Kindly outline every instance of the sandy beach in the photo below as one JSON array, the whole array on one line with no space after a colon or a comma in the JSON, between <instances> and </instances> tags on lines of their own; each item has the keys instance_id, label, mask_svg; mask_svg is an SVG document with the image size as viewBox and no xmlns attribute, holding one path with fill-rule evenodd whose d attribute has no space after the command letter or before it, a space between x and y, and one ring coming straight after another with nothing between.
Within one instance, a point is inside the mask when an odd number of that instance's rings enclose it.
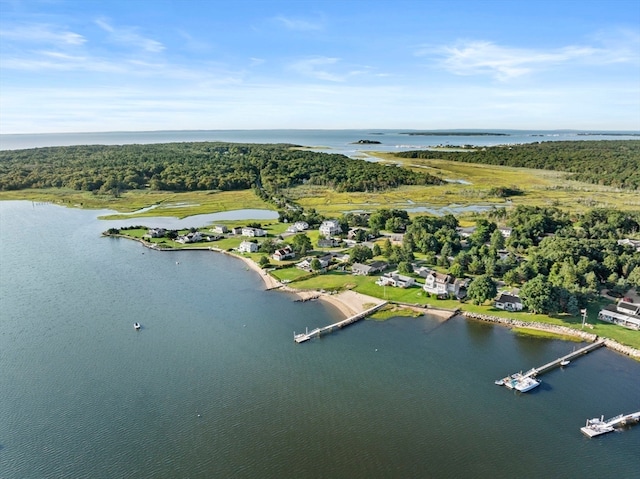
<instances>
[{"instance_id":1,"label":"sandy beach","mask_svg":"<svg viewBox=\"0 0 640 479\"><path fill-rule=\"evenodd\" d=\"M354 315L383 302L381 299L365 295L352 291L345 291L335 294L322 293L318 291L305 291L297 290L288 286L284 285L265 271L257 264L249 258L237 255L231 255L241 260L250 268L256 272L263 280L267 290L274 289L294 294L301 300L319 299L328 303L336 308L346 317Z\"/></svg>"}]
</instances>

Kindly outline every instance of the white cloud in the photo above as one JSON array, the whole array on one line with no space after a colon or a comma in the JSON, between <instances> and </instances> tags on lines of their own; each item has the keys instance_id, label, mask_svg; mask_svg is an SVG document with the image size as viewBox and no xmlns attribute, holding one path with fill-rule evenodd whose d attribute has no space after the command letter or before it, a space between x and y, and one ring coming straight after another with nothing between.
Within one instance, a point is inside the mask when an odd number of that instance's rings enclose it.
<instances>
[{"instance_id":1,"label":"white cloud","mask_svg":"<svg viewBox=\"0 0 640 479\"><path fill-rule=\"evenodd\" d=\"M119 28L113 27L110 23L103 19L97 19L95 22L100 28L109 33L111 40L115 43L143 50L152 53L158 53L164 51L165 47L162 43L152 39L144 37L131 28Z\"/></svg>"},{"instance_id":2,"label":"white cloud","mask_svg":"<svg viewBox=\"0 0 640 479\"><path fill-rule=\"evenodd\" d=\"M58 47L77 46L84 44L87 40L82 35L46 24L31 24L17 26L13 28L0 30L0 38L27 43L44 43Z\"/></svg>"},{"instance_id":3,"label":"white cloud","mask_svg":"<svg viewBox=\"0 0 640 479\"><path fill-rule=\"evenodd\" d=\"M340 58L328 57L315 57L312 58L300 60L289 65L289 69L294 71L303 76L313 79L334 82L343 82L353 77L362 75L368 72L371 68L367 67L354 68L346 70L340 66Z\"/></svg>"},{"instance_id":4,"label":"white cloud","mask_svg":"<svg viewBox=\"0 0 640 479\"><path fill-rule=\"evenodd\" d=\"M530 74L564 64L603 64L633 60L632 48L615 49L573 45L555 49L532 49L501 46L489 41L463 41L455 45L431 48L423 47L415 53L419 56L434 56L439 57L438 63L443 69L458 75L489 75L503 81Z\"/></svg>"},{"instance_id":5,"label":"white cloud","mask_svg":"<svg viewBox=\"0 0 640 479\"><path fill-rule=\"evenodd\" d=\"M303 19L296 18L292 18L281 15L278 16L273 19L286 28L290 30L299 31L319 31L324 29L323 20L319 19L315 21L311 21Z\"/></svg>"}]
</instances>

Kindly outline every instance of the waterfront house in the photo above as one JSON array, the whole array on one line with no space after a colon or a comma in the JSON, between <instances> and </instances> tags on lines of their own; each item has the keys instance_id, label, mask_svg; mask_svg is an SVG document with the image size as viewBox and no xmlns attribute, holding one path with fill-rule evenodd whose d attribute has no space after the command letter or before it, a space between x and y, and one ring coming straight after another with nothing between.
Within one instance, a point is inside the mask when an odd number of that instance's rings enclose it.
<instances>
[{"instance_id":1,"label":"waterfront house","mask_svg":"<svg viewBox=\"0 0 640 479\"><path fill-rule=\"evenodd\" d=\"M178 236L175 241L181 243L185 244L189 243L193 243L197 242L202 241L202 236L200 232L196 231L197 232L190 232L186 235Z\"/></svg>"},{"instance_id":2,"label":"waterfront house","mask_svg":"<svg viewBox=\"0 0 640 479\"><path fill-rule=\"evenodd\" d=\"M413 286L415 283L415 279L412 277L401 275L396 271L390 273L386 273L377 280L376 283L381 286L389 286L403 288L407 288Z\"/></svg>"},{"instance_id":3,"label":"waterfront house","mask_svg":"<svg viewBox=\"0 0 640 479\"><path fill-rule=\"evenodd\" d=\"M389 264L383 261L375 261L369 264L354 263L351 268L352 274L357 275L363 275L365 276L382 272L389 267Z\"/></svg>"},{"instance_id":4,"label":"waterfront house","mask_svg":"<svg viewBox=\"0 0 640 479\"><path fill-rule=\"evenodd\" d=\"M164 228L151 228L151 230L150 228L145 236L147 237L154 238L161 238L165 236L166 234L166 229Z\"/></svg>"},{"instance_id":5,"label":"waterfront house","mask_svg":"<svg viewBox=\"0 0 640 479\"><path fill-rule=\"evenodd\" d=\"M272 258L277 261L281 261L294 258L295 257L295 253L291 247L291 246L288 245L283 248L277 250L273 253Z\"/></svg>"},{"instance_id":6,"label":"waterfront house","mask_svg":"<svg viewBox=\"0 0 640 479\"><path fill-rule=\"evenodd\" d=\"M351 268L351 271L353 275L359 275L366 276L370 274L372 274L372 267L368 265L360 263L354 263Z\"/></svg>"},{"instance_id":7,"label":"waterfront house","mask_svg":"<svg viewBox=\"0 0 640 479\"><path fill-rule=\"evenodd\" d=\"M241 227L234 227L231 229L231 233L235 235L241 235L242 233L243 228Z\"/></svg>"},{"instance_id":8,"label":"waterfront house","mask_svg":"<svg viewBox=\"0 0 640 479\"><path fill-rule=\"evenodd\" d=\"M629 329L640 330L640 304L629 302L630 301L621 300L615 305L610 305L601 310L598 315L598 319L604 321L619 325Z\"/></svg>"},{"instance_id":9,"label":"waterfront house","mask_svg":"<svg viewBox=\"0 0 640 479\"><path fill-rule=\"evenodd\" d=\"M209 230L212 232L221 235L221 234L225 234L229 231L226 225L215 225Z\"/></svg>"},{"instance_id":10,"label":"waterfront house","mask_svg":"<svg viewBox=\"0 0 640 479\"><path fill-rule=\"evenodd\" d=\"M444 274L432 270L426 273L424 287L423 288L427 293L439 295L445 295L455 292L455 277L449 274Z\"/></svg>"},{"instance_id":11,"label":"waterfront house","mask_svg":"<svg viewBox=\"0 0 640 479\"><path fill-rule=\"evenodd\" d=\"M322 222L321 226L319 228L320 234L328 238L334 235L342 234L342 229L338 220L336 219L329 219L331 220L326 220Z\"/></svg>"},{"instance_id":12,"label":"waterfront house","mask_svg":"<svg viewBox=\"0 0 640 479\"><path fill-rule=\"evenodd\" d=\"M250 237L262 237L267 235L266 231L260 228L247 227L243 227L241 231L241 235L243 236Z\"/></svg>"},{"instance_id":13,"label":"waterfront house","mask_svg":"<svg viewBox=\"0 0 640 479\"><path fill-rule=\"evenodd\" d=\"M252 253L257 252L259 248L258 244L248 241L242 241L238 248L238 252L245 253Z\"/></svg>"},{"instance_id":14,"label":"waterfront house","mask_svg":"<svg viewBox=\"0 0 640 479\"><path fill-rule=\"evenodd\" d=\"M501 292L496 299L494 304L496 308L508 311L522 311L524 307L520 297L512 293Z\"/></svg>"},{"instance_id":15,"label":"waterfront house","mask_svg":"<svg viewBox=\"0 0 640 479\"><path fill-rule=\"evenodd\" d=\"M438 273L438 272L424 268L420 268L419 271L416 271L419 275L425 278L425 283L423 287L425 292L439 296L447 296L451 294L455 295L456 298L463 299L466 295L467 288L469 283L469 279L457 279L453 276L449 274Z\"/></svg>"}]
</instances>

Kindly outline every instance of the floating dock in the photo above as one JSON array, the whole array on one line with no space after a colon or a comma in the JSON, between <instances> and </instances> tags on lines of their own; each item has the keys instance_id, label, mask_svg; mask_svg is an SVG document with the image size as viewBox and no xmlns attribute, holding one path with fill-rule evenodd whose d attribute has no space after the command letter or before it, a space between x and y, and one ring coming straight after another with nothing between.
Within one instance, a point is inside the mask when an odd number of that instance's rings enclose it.
<instances>
[{"instance_id":1,"label":"floating dock","mask_svg":"<svg viewBox=\"0 0 640 479\"><path fill-rule=\"evenodd\" d=\"M301 343L309 340L314 337L318 337L325 333L330 333L337 329L340 329L357 321L364 318L378 310L387 304L387 300L377 305L362 312L347 318L339 322L320 328L313 329L312 331L305 331L305 333L296 334L294 331L294 341L297 343Z\"/></svg>"},{"instance_id":2,"label":"floating dock","mask_svg":"<svg viewBox=\"0 0 640 479\"><path fill-rule=\"evenodd\" d=\"M605 345L605 340L601 339L578 350L577 350L543 365L532 369L524 373L516 373L496 381L495 384L509 386L511 385L516 389L527 392L514 384L514 380L518 380L518 385L525 382L530 379L534 379L540 374L542 374L556 367L569 364L570 361L588 353ZM526 390L534 389L532 387Z\"/></svg>"},{"instance_id":3,"label":"floating dock","mask_svg":"<svg viewBox=\"0 0 640 479\"><path fill-rule=\"evenodd\" d=\"M640 411L629 414L621 414L609 420L605 420L603 415L599 418L588 419L585 426L581 428L581 432L590 438L614 431L619 426L623 426L628 424L640 422Z\"/></svg>"}]
</instances>

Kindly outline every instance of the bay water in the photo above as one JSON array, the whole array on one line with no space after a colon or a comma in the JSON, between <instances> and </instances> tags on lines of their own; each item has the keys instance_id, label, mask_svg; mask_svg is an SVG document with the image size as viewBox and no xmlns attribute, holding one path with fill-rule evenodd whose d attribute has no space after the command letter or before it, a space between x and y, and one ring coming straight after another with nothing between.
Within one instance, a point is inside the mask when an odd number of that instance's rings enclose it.
<instances>
[{"instance_id":1,"label":"bay water","mask_svg":"<svg viewBox=\"0 0 640 479\"><path fill-rule=\"evenodd\" d=\"M640 411L640 363L603 348L543 376L542 386L524 395L493 385L496 378L548 362L580 346L575 343L518 336L505 328L456 318L443 322L431 316L362 322L305 344L294 344L293 332L328 324L341 318L337 310L320 302L297 303L286 293L265 290L261 278L236 259L210 251L157 252L130 240L100 237L100 233L116 223L96 219L108 211L91 211L12 201L0 203L0 477L4 479L59 478L540 478L640 478L640 425L589 440L578 431L588 417ZM135 320L143 324L140 332L133 329Z\"/></svg>"}]
</instances>

